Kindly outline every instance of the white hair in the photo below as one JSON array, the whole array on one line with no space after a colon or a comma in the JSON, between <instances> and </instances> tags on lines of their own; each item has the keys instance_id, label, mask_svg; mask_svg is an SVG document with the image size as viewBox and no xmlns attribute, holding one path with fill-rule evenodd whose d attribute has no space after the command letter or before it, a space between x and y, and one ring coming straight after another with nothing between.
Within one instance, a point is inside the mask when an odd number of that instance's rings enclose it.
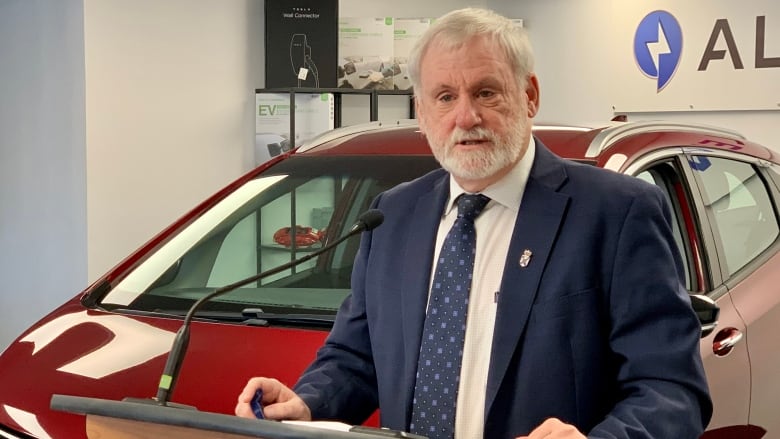
<instances>
[{"instance_id":1,"label":"white hair","mask_svg":"<svg viewBox=\"0 0 780 439\"><path fill-rule=\"evenodd\" d=\"M532 47L525 31L509 19L490 10L477 8L465 8L453 11L436 20L417 42L411 52L408 64L408 72L416 94L420 89L421 71L420 71L422 59L433 42L441 44L445 50L453 50L458 48L475 37L484 35L491 39L505 54L519 85L523 88L528 74L534 71L534 57Z\"/></svg>"}]
</instances>

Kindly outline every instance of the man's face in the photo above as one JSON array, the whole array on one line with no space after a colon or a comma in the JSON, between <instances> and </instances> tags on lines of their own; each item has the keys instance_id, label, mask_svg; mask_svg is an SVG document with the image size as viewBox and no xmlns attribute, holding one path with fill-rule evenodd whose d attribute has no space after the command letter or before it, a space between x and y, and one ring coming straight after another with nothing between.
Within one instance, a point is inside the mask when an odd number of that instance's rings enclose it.
<instances>
[{"instance_id":1,"label":"man's face","mask_svg":"<svg viewBox=\"0 0 780 439\"><path fill-rule=\"evenodd\" d=\"M456 50L446 50L435 40L428 48L421 63L421 89L417 95L417 111L421 129L427 137L435 157L467 191L479 191L503 177L523 155L529 141L532 117L536 114L538 103L538 84L535 75L529 75L522 91L503 52L485 37L475 37Z\"/></svg>"}]
</instances>

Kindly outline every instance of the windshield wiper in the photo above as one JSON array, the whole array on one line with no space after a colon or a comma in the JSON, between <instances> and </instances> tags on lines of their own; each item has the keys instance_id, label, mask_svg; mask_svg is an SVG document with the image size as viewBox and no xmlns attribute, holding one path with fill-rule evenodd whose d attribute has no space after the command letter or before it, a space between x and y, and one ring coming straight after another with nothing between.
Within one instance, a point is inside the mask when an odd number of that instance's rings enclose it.
<instances>
[{"instance_id":1,"label":"windshield wiper","mask_svg":"<svg viewBox=\"0 0 780 439\"><path fill-rule=\"evenodd\" d=\"M242 311L243 316L248 318L244 323L250 325L268 326L275 325L308 326L326 328L331 328L335 320L335 314L290 313L275 313L265 312L261 309L257 308L247 308Z\"/></svg>"},{"instance_id":2,"label":"windshield wiper","mask_svg":"<svg viewBox=\"0 0 780 439\"><path fill-rule=\"evenodd\" d=\"M108 311L113 312L132 315L169 318L182 318L187 314L187 310L167 310L163 309L147 310L124 308L115 308ZM235 321L240 322L246 319L242 315L234 312L208 311L200 311L195 314L194 318L198 320L215 322L222 321Z\"/></svg>"},{"instance_id":3,"label":"windshield wiper","mask_svg":"<svg viewBox=\"0 0 780 439\"><path fill-rule=\"evenodd\" d=\"M200 321L221 322L231 322L240 323L251 326L301 326L331 329L335 319L335 315L325 314L291 313L276 313L266 312L258 308L246 308L241 313L226 311L197 311L193 318ZM124 308L117 308L109 311L125 314L143 316L169 318L182 318L187 314L187 310L169 310L165 309L147 310Z\"/></svg>"}]
</instances>

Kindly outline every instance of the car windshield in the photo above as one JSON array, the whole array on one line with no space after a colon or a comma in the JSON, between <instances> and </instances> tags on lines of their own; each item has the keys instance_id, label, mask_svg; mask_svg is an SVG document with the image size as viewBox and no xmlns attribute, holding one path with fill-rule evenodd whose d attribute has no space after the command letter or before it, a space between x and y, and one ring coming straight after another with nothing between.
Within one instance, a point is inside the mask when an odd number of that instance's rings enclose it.
<instances>
[{"instance_id":1,"label":"car windshield","mask_svg":"<svg viewBox=\"0 0 780 439\"><path fill-rule=\"evenodd\" d=\"M299 258L346 233L379 193L397 184L417 177L439 166L431 156L380 156L316 157L294 156L279 163L237 189L187 226L149 256L110 291L100 303L104 309L182 314L197 300L216 289ZM349 291L353 261L360 239L355 237L332 250L290 269L249 284L214 299L203 306L203 310L240 313L248 308L261 309L263 313L288 313L318 315L333 315Z\"/></svg>"}]
</instances>

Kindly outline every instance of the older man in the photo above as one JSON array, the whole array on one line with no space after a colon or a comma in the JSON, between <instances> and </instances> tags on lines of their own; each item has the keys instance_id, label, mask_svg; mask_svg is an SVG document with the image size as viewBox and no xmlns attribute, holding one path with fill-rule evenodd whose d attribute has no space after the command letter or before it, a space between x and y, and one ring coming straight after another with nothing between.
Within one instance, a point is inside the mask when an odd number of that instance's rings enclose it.
<instances>
[{"instance_id":1,"label":"older man","mask_svg":"<svg viewBox=\"0 0 780 439\"><path fill-rule=\"evenodd\" d=\"M265 416L272 419L338 419L358 424L379 407L383 426L436 438L685 438L696 439L707 424L712 410L698 348L699 325L681 281L681 264L670 230L668 208L658 188L633 178L561 160L531 136L532 119L540 106L539 83L533 71L533 54L526 35L509 20L485 9L462 9L439 18L417 44L410 63L420 127L443 169L379 195L373 205L385 213L385 224L363 237L353 273L352 292L340 309L332 333L293 391L270 378L252 378L240 396L235 413L251 417L248 403L256 388L264 391Z\"/></svg>"}]
</instances>

